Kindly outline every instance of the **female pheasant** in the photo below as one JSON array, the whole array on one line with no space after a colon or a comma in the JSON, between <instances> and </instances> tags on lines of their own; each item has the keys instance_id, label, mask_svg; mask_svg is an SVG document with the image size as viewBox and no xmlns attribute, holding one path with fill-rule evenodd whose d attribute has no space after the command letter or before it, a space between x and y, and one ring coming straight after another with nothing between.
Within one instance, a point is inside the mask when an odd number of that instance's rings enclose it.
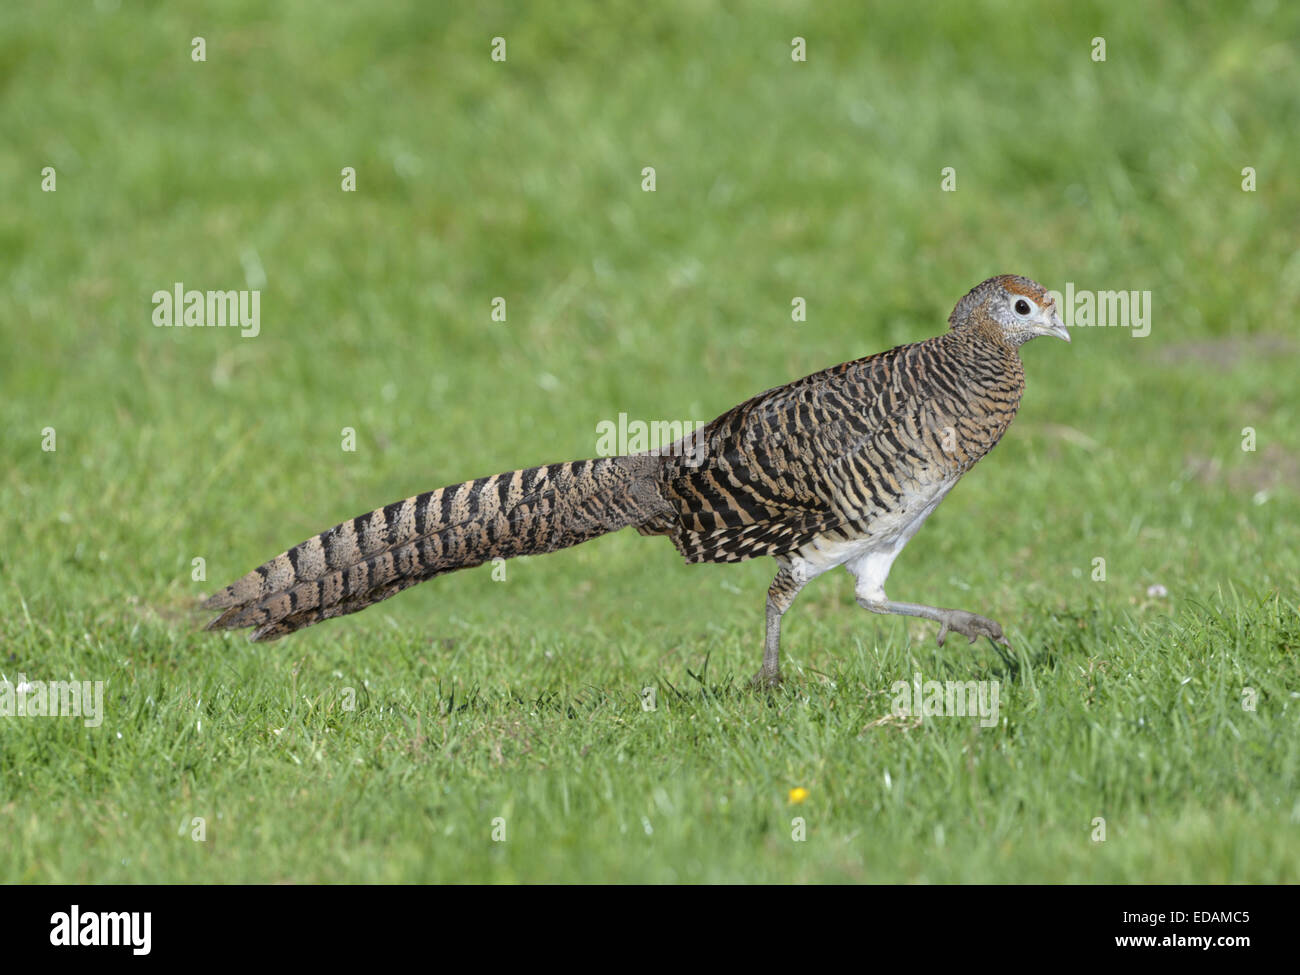
<instances>
[{"instance_id":1,"label":"female pheasant","mask_svg":"<svg viewBox=\"0 0 1300 975\"><path fill-rule=\"evenodd\" d=\"M1071 340L1045 288L1028 278L1006 275L986 280L958 301L944 334L828 369L760 394L717 418L697 434L665 451L581 460L501 473L407 498L351 519L293 547L209 598L204 607L222 611L207 628L255 627L251 640L274 639L322 620L359 611L433 576L500 558L554 551L624 527L669 536L687 562L736 562L760 556L774 556L779 570L767 594L765 656L755 684L778 683L780 620L807 581L841 564L855 575L858 604L876 613L913 615L940 622L939 645L950 631L1006 643L1000 624L977 613L888 600L883 587L894 559L959 478L998 442L1015 416L1025 384L1018 347L1040 334Z\"/></svg>"}]
</instances>

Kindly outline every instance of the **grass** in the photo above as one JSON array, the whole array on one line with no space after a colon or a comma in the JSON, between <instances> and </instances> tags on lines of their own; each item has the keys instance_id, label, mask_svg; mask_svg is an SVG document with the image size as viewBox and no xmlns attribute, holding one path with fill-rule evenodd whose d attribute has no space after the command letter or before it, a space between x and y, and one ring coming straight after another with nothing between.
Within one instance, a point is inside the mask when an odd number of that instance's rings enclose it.
<instances>
[{"instance_id":1,"label":"grass","mask_svg":"<svg viewBox=\"0 0 1300 975\"><path fill-rule=\"evenodd\" d=\"M368 4L361 8L296 3L8 5L0 13L1 212L0 669L7 680L103 680L106 717L97 729L74 719L0 719L0 880L15 882L543 881L1293 882L1300 878L1298 720L1300 407L1294 392L1300 82L1293 6L1213 4L952 5L502 5ZM1015 651L934 643L934 624L864 614L844 572L821 578L801 595L783 626L788 685L768 696L742 688L759 661L768 562L687 568L666 541L623 532L569 551L446 576L368 611L265 646L202 631L196 599L305 536L381 503L476 475L593 454L596 423L617 417L707 420L753 393L834 363L938 332L959 295L988 275L1011 271L1060 287L1151 291L1151 335L1097 327L1026 347L1027 397L1006 439L950 496L894 567L890 596L972 609L1003 621ZM150 295L172 287L254 288L262 275L261 333L152 327ZM892 684L924 678L1000 682L1000 721L889 719ZM808 62L790 61L793 36L808 39ZM807 298L808 322L791 322L792 297ZM357 192L340 192L342 167L356 167ZM494 35L507 38L507 62L489 59ZM193 36L206 37L207 62L189 59ZM957 192L940 191L942 167L956 168ZM57 192L41 192L42 167L56 168ZM507 298L507 322L490 320L494 297Z\"/></svg>"}]
</instances>

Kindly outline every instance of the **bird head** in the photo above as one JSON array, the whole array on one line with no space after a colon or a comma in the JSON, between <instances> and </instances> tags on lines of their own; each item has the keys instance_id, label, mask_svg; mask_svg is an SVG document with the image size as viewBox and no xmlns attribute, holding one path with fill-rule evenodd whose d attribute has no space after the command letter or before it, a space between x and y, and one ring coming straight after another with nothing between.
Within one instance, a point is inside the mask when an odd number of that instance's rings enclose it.
<instances>
[{"instance_id":1,"label":"bird head","mask_svg":"<svg viewBox=\"0 0 1300 975\"><path fill-rule=\"evenodd\" d=\"M1030 279L1015 275L1001 275L984 281L969 292L958 302L949 320L952 329L975 328L1001 342L1017 347L1034 338L1047 335L1070 341L1069 331L1058 315L1054 299L1043 286Z\"/></svg>"}]
</instances>

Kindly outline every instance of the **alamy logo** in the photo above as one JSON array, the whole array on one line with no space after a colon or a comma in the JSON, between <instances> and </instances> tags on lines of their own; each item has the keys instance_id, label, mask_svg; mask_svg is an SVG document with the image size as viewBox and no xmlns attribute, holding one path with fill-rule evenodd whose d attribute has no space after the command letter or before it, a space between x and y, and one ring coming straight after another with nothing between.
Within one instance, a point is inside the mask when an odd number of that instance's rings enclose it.
<instances>
[{"instance_id":1,"label":"alamy logo","mask_svg":"<svg viewBox=\"0 0 1300 975\"><path fill-rule=\"evenodd\" d=\"M698 466L704 459L705 444L703 436L706 421L656 421L628 420L627 413L619 413L617 421L603 420L596 425L597 440L596 451L598 456L606 457L640 453L659 455L682 456L688 466Z\"/></svg>"},{"instance_id":2,"label":"alamy logo","mask_svg":"<svg viewBox=\"0 0 1300 975\"><path fill-rule=\"evenodd\" d=\"M6 679L0 679L0 717L82 717L85 728L99 727L103 720L103 681L27 681L24 674L19 673L17 686Z\"/></svg>"},{"instance_id":3,"label":"alamy logo","mask_svg":"<svg viewBox=\"0 0 1300 975\"><path fill-rule=\"evenodd\" d=\"M923 719L933 717L979 717L981 727L993 727L998 723L1000 681L952 681L924 680L918 671L910 682L899 680L891 686L893 715L903 718L912 717Z\"/></svg>"},{"instance_id":4,"label":"alamy logo","mask_svg":"<svg viewBox=\"0 0 1300 975\"><path fill-rule=\"evenodd\" d=\"M130 946L134 955L149 955L151 948L151 912L93 912L81 913L79 906L74 904L69 913L57 912L51 916L50 944L54 946Z\"/></svg>"},{"instance_id":5,"label":"alamy logo","mask_svg":"<svg viewBox=\"0 0 1300 975\"><path fill-rule=\"evenodd\" d=\"M1068 328L1093 326L1131 328L1131 337L1145 337L1150 333L1151 291L1102 291L1076 290L1072 282L1067 282L1065 292L1049 291L1049 295L1055 302L1062 320Z\"/></svg>"},{"instance_id":6,"label":"alamy logo","mask_svg":"<svg viewBox=\"0 0 1300 975\"><path fill-rule=\"evenodd\" d=\"M154 306L152 320L155 327L238 327L242 337L256 337L260 331L260 290L199 291L195 290L186 291L182 282L175 282L172 291L162 290L154 292L151 299Z\"/></svg>"}]
</instances>

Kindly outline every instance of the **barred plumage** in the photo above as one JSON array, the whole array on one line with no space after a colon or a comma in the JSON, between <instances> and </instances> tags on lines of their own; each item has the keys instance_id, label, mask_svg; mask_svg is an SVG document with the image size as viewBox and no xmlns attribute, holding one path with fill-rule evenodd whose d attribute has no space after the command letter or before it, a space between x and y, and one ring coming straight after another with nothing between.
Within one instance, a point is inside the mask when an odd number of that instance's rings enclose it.
<instances>
[{"instance_id":1,"label":"barred plumage","mask_svg":"<svg viewBox=\"0 0 1300 975\"><path fill-rule=\"evenodd\" d=\"M983 282L957 303L946 334L828 369L758 395L712 421L687 451L582 460L501 473L421 494L359 516L295 546L211 597L204 606L221 611L208 628L254 627L252 640L273 639L325 619L355 612L435 575L517 555L554 551L623 527L669 536L687 562L731 562L772 555L780 568L768 596L767 640L760 683L779 680L779 621L805 582L835 565L844 565L858 577L858 602L874 611L922 616L941 622L940 644L948 630L1004 641L999 624L972 613L887 601L882 587L894 558L957 480L997 443L1014 417L1025 385L1018 345L1042 333L1069 339L1044 288L1026 278L1004 276Z\"/></svg>"},{"instance_id":2,"label":"barred plumage","mask_svg":"<svg viewBox=\"0 0 1300 975\"><path fill-rule=\"evenodd\" d=\"M558 550L638 522L651 496L648 485L654 458L645 456L594 459L547 465L475 479L396 502L344 522L287 550L205 601L205 607L225 611L210 623L208 629L254 627L253 640L273 639L319 621L354 612L443 572L476 566L492 559Z\"/></svg>"}]
</instances>

